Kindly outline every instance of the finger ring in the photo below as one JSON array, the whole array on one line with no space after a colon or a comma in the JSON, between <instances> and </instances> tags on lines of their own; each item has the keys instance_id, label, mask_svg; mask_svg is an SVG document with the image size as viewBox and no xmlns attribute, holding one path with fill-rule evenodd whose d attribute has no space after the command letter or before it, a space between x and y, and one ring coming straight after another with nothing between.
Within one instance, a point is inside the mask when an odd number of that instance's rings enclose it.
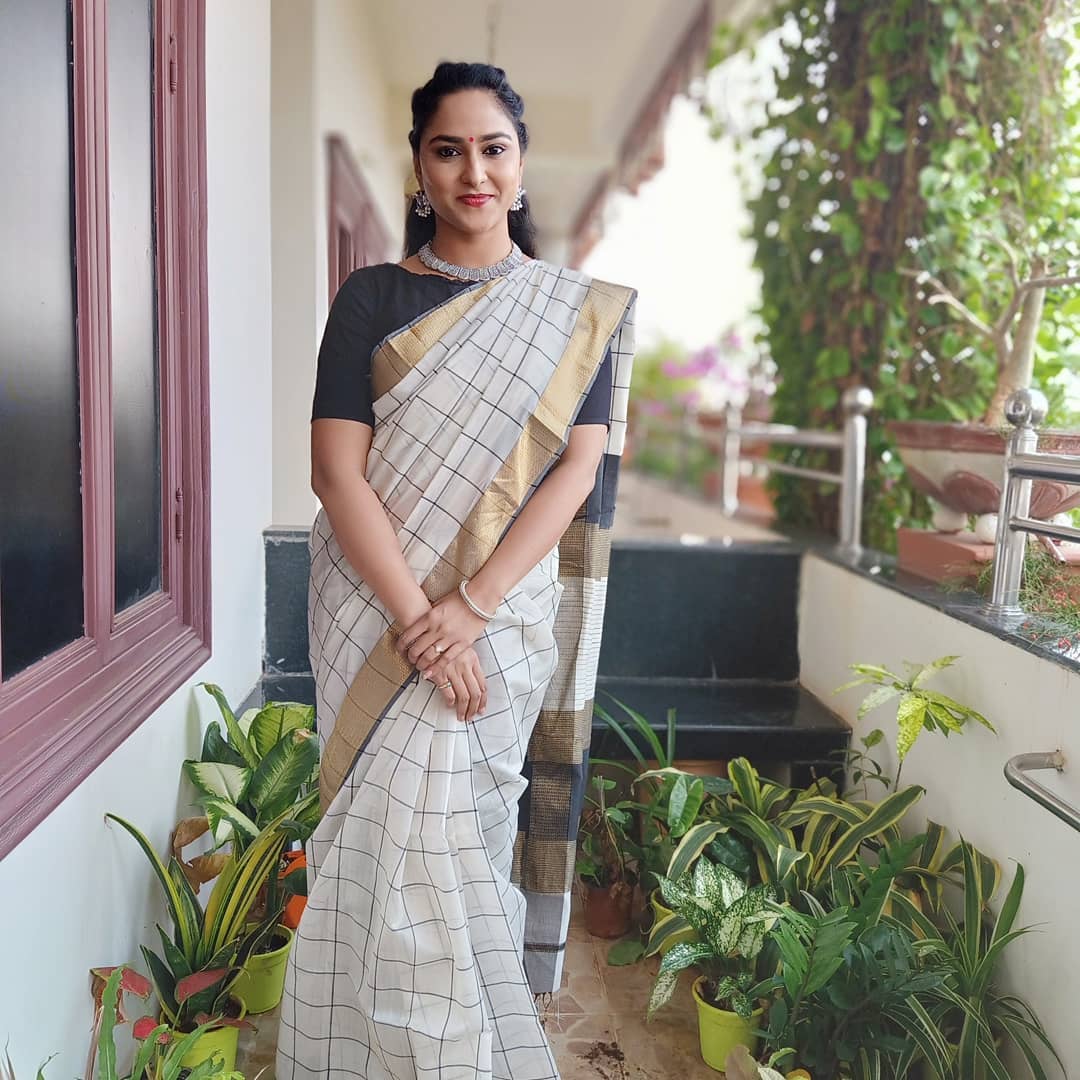
<instances>
[{"instance_id":1,"label":"finger ring","mask_svg":"<svg viewBox=\"0 0 1080 1080\"><path fill-rule=\"evenodd\" d=\"M447 682L436 688L440 690L443 690L452 686L452 682L448 680Z\"/></svg>"},{"instance_id":2,"label":"finger ring","mask_svg":"<svg viewBox=\"0 0 1080 1080\"><path fill-rule=\"evenodd\" d=\"M441 654L445 651L443 646L436 644L434 647L434 649L437 654Z\"/></svg>"}]
</instances>

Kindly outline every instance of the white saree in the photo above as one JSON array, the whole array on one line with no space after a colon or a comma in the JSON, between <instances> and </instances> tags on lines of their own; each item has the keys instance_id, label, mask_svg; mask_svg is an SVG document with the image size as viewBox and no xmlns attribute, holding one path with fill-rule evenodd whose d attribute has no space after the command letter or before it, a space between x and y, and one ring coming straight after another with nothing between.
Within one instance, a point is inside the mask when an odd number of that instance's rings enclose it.
<instances>
[{"instance_id":1,"label":"white saree","mask_svg":"<svg viewBox=\"0 0 1080 1080\"><path fill-rule=\"evenodd\" d=\"M633 291L534 259L503 277L465 290L380 343L372 362L375 426L366 475L398 533L405 559L430 598L440 598L479 568L558 455L608 345L613 357L613 401L607 449L594 492L560 543L512 590L475 646L489 687L487 712L468 725L396 654L392 619L345 559L323 510L312 529L309 631L322 759L323 818L309 846L311 891L289 960L277 1055L278 1080L361 1077L371 1080L548 1080L559 1076L533 997L560 986L606 583L606 546L623 440L633 343Z\"/></svg>"}]
</instances>

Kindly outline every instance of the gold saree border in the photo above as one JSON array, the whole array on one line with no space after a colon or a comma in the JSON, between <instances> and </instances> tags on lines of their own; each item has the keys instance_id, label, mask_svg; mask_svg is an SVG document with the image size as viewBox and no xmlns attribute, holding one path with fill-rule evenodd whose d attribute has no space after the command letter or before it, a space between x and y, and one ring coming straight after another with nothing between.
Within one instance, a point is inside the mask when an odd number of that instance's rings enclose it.
<instances>
[{"instance_id":1,"label":"gold saree border","mask_svg":"<svg viewBox=\"0 0 1080 1080\"><path fill-rule=\"evenodd\" d=\"M576 409L598 368L605 348L626 312L633 290L594 279L589 286L567 345L533 415L487 489L481 495L462 526L421 586L432 602L449 593L463 578L471 577L490 556L517 509L563 445ZM396 652L395 643L403 627L391 626L378 641L349 686L323 754L320 770L320 799L325 812L347 776L372 731L415 669ZM407 373L471 306L449 303L392 339L401 363L392 370ZM461 299L477 300L476 293L468 292Z\"/></svg>"},{"instance_id":2,"label":"gold saree border","mask_svg":"<svg viewBox=\"0 0 1080 1080\"><path fill-rule=\"evenodd\" d=\"M372 398L377 400L395 387L460 319L490 292L495 280L472 289L467 290L441 305L413 325L394 333L378 347L372 357L371 370Z\"/></svg>"}]
</instances>

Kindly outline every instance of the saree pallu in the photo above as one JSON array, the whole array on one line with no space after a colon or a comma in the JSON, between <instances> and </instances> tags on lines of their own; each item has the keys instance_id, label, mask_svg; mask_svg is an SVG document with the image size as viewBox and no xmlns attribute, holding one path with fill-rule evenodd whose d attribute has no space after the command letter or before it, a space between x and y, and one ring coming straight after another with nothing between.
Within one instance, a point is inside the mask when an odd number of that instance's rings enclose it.
<instances>
[{"instance_id":1,"label":"saree pallu","mask_svg":"<svg viewBox=\"0 0 1080 1080\"><path fill-rule=\"evenodd\" d=\"M396 530L407 564L433 601L478 571L562 450L608 345L612 350L611 425L594 489L562 538L507 596L475 645L488 686L487 712L467 725L396 651L393 620L344 558L324 511L318 513L310 540L309 639L322 753L320 782L325 814L309 845L311 892L289 959L278 1046L278 1078L363 1077L378 1080L545 1080L559 1077L533 996L559 990L567 935L578 823L582 807L619 456L622 452L633 347L634 291L535 259L504 276L468 289L383 340L371 359L375 423L366 476Z\"/></svg>"}]
</instances>

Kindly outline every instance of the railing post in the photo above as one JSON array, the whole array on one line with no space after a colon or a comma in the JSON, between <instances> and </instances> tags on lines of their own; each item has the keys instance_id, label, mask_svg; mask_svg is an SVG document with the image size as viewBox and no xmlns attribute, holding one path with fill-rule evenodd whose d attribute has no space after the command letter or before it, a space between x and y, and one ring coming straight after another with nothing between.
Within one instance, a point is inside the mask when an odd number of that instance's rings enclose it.
<instances>
[{"instance_id":1,"label":"railing post","mask_svg":"<svg viewBox=\"0 0 1080 1080\"><path fill-rule=\"evenodd\" d=\"M738 487L740 472L740 457L741 443L739 431L742 421L741 408L729 402L725 410L725 429L722 446L721 475L722 499L722 510L728 516L734 515L738 509Z\"/></svg>"},{"instance_id":2,"label":"railing post","mask_svg":"<svg viewBox=\"0 0 1080 1080\"><path fill-rule=\"evenodd\" d=\"M1011 472L1015 455L1035 450L1038 437L1037 426L1044 421L1048 410L1047 399L1040 391L1022 388L1011 395L1005 406L1005 418L1015 429L1007 441L994 552L993 576L990 597L985 609L988 614L998 617L1014 617L1020 614L1019 596L1027 533L1011 528L1015 517L1028 517L1032 488L1032 478L1015 478Z\"/></svg>"},{"instance_id":3,"label":"railing post","mask_svg":"<svg viewBox=\"0 0 1080 1080\"><path fill-rule=\"evenodd\" d=\"M842 408L844 417L842 475L840 498L840 545L845 550L856 553L861 547L861 525L865 471L867 435L867 415L873 406L874 400L872 391L866 387L849 387L842 395Z\"/></svg>"}]
</instances>

